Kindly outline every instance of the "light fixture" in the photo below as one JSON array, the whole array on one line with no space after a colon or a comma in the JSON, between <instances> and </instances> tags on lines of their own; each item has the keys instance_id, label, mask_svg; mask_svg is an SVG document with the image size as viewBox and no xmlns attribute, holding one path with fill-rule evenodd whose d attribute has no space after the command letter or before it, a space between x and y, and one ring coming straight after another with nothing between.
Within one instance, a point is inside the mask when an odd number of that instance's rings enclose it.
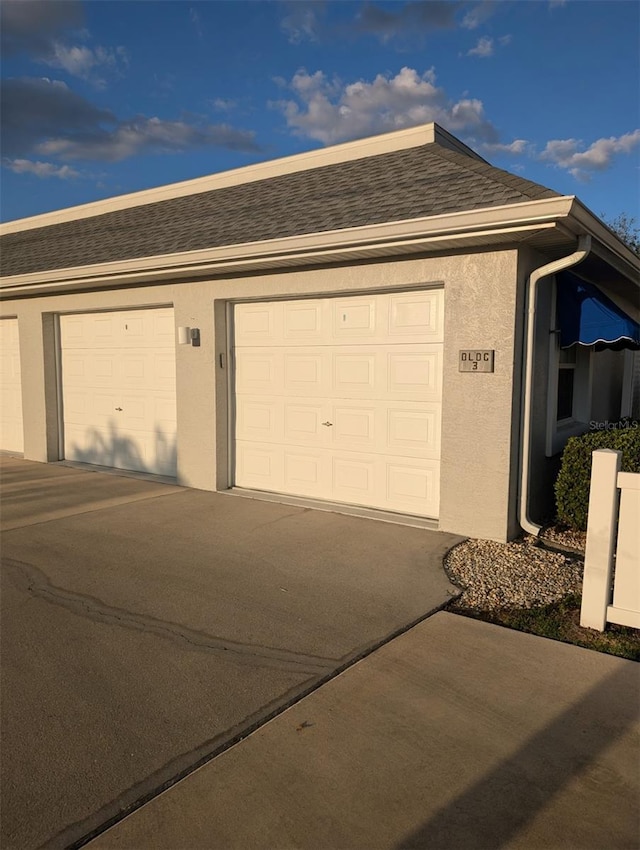
<instances>
[{"instance_id":1,"label":"light fixture","mask_svg":"<svg viewBox=\"0 0 640 850\"><path fill-rule=\"evenodd\" d=\"M200 347L200 328L178 327L178 344L182 345L186 345L190 344L195 347Z\"/></svg>"}]
</instances>

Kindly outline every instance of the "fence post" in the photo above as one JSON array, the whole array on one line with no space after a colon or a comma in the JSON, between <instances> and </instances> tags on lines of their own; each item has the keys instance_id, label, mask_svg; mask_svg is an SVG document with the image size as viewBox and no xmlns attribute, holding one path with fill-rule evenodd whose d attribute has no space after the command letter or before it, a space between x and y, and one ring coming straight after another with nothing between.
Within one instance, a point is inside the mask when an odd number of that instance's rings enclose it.
<instances>
[{"instance_id":1,"label":"fence post","mask_svg":"<svg viewBox=\"0 0 640 850\"><path fill-rule=\"evenodd\" d=\"M580 625L601 631L605 629L607 608L610 603L612 569L617 525L618 503L617 478L621 461L621 451L600 448L592 453L592 467L590 487L588 519Z\"/></svg>"}]
</instances>

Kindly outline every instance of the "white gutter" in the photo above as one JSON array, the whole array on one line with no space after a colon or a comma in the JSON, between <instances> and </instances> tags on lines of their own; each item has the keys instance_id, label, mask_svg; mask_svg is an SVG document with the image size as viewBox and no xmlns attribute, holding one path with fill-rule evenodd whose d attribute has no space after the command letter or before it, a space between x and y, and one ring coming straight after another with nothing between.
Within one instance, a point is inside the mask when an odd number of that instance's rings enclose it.
<instances>
[{"instance_id":1,"label":"white gutter","mask_svg":"<svg viewBox=\"0 0 640 850\"><path fill-rule=\"evenodd\" d=\"M315 257L322 263L366 251L365 256L374 256L374 252L381 253L396 245L425 244L452 239L474 239L490 233L495 237L552 227L569 215L575 199L572 195L533 202L430 216L396 222L362 226L331 231L147 257L0 277L0 289L8 295L31 291L43 284L45 289L53 285L74 282L81 285L93 279L96 283L109 280L122 282L139 280L141 273L152 272L156 280L169 273L174 277L212 272L223 273L262 267L267 263L292 261Z\"/></svg>"},{"instance_id":2,"label":"white gutter","mask_svg":"<svg viewBox=\"0 0 640 850\"><path fill-rule=\"evenodd\" d=\"M0 279L0 301L13 296L62 292L71 287L76 289L115 286L127 284L154 284L199 278L208 275L234 274L267 269L285 269L292 266L370 259L379 256L389 258L423 251L472 245L488 245L489 233L493 242L510 240L516 245L531 235L554 227L550 222L537 226L508 228L376 243L371 245L364 244L333 249L269 254L241 259L223 259L219 261L190 265L159 267L154 263L145 269L145 261L138 262L139 269L134 271L135 263L125 262L131 270L124 269L121 263L67 270L48 272L35 275L24 275Z\"/></svg>"},{"instance_id":3,"label":"white gutter","mask_svg":"<svg viewBox=\"0 0 640 850\"><path fill-rule=\"evenodd\" d=\"M525 373L521 436L519 520L521 527L530 534L537 536L542 527L529 519L528 510L529 473L531 454L532 396L534 357L535 326L538 283L543 278L578 264L586 258L591 249L591 235L580 235L578 245L578 250L566 257L544 265L534 270L528 279L526 343L524 354Z\"/></svg>"}]
</instances>

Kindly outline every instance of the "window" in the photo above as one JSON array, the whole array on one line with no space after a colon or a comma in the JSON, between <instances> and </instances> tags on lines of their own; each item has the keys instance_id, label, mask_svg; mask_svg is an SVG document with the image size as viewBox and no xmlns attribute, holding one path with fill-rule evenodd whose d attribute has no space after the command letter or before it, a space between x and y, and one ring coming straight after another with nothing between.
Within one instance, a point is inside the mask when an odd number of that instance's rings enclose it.
<instances>
[{"instance_id":1,"label":"window","mask_svg":"<svg viewBox=\"0 0 640 850\"><path fill-rule=\"evenodd\" d=\"M563 349L559 350L558 367L557 398L556 413L556 421L559 422L573 418L574 406L574 389L576 373L577 359L576 347L569 349Z\"/></svg>"}]
</instances>

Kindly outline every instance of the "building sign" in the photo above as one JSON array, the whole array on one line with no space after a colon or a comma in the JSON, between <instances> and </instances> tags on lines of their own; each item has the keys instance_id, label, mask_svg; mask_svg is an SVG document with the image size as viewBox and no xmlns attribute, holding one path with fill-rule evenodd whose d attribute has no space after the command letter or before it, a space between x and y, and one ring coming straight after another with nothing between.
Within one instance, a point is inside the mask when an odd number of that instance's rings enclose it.
<instances>
[{"instance_id":1,"label":"building sign","mask_svg":"<svg viewBox=\"0 0 640 850\"><path fill-rule=\"evenodd\" d=\"M459 355L459 372L494 372L494 350L460 350Z\"/></svg>"}]
</instances>

